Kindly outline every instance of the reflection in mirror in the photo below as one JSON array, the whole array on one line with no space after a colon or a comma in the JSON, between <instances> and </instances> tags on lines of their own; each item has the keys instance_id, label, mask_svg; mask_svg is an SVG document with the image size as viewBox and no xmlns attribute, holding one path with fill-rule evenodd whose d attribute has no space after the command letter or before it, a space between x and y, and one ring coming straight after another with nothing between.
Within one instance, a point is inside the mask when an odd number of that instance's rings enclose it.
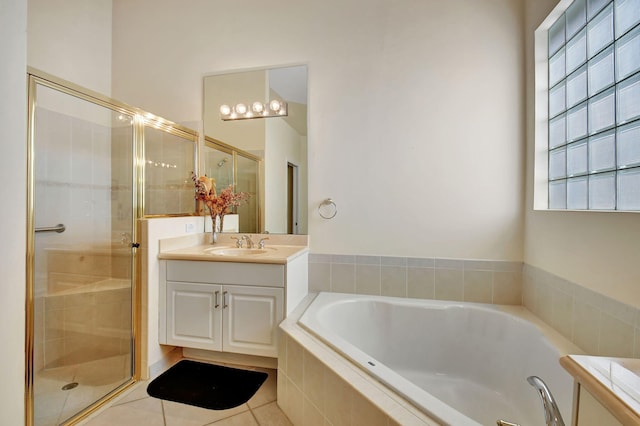
<instances>
[{"instance_id":1,"label":"reflection in mirror","mask_svg":"<svg viewBox=\"0 0 640 426\"><path fill-rule=\"evenodd\" d=\"M260 173L261 197L252 201L259 204L242 207L259 212L259 232L307 234L307 67L305 65L209 75L204 78L204 135L263 159L262 166L255 169L255 173ZM221 105L233 107L240 103L250 106L255 102L267 104L272 100L287 102L287 116L223 121L220 110ZM223 173L215 168L224 158L222 153L204 155L204 171L217 179L215 173ZM241 156L236 156L237 191L253 192L249 189L242 189Z\"/></svg>"},{"instance_id":2,"label":"reflection in mirror","mask_svg":"<svg viewBox=\"0 0 640 426\"><path fill-rule=\"evenodd\" d=\"M203 171L206 176L215 179L218 192L232 184L235 192L244 192L250 195L248 201L233 209L233 214L238 216L234 219L227 217L224 222L223 232L260 233L262 221L259 210L262 190L260 183L261 158L209 138L205 136L205 144L201 154L203 161Z\"/></svg>"},{"instance_id":3,"label":"reflection in mirror","mask_svg":"<svg viewBox=\"0 0 640 426\"><path fill-rule=\"evenodd\" d=\"M216 180L216 188L221 189L233 184L234 169L232 149L210 143L205 142L205 147L202 154L203 160L203 174Z\"/></svg>"},{"instance_id":4,"label":"reflection in mirror","mask_svg":"<svg viewBox=\"0 0 640 426\"><path fill-rule=\"evenodd\" d=\"M241 153L236 153L236 166L237 170L236 187L236 192L245 192L252 195L247 202L237 207L237 212L239 215L239 228L241 232L252 233L259 233L259 197L254 195L260 194L258 190L259 174L259 161L249 156L242 155Z\"/></svg>"}]
</instances>

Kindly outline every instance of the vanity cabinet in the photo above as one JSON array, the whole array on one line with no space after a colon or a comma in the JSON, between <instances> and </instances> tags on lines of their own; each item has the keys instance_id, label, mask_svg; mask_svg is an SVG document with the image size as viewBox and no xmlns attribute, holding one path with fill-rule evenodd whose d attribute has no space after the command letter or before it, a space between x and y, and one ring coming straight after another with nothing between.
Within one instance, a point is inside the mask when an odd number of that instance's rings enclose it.
<instances>
[{"instance_id":1,"label":"vanity cabinet","mask_svg":"<svg viewBox=\"0 0 640 426\"><path fill-rule=\"evenodd\" d=\"M273 357L277 356L276 326L282 321L284 296L281 288L193 283L169 281L167 285L167 309L166 316L167 336L166 343L177 346Z\"/></svg>"},{"instance_id":2,"label":"vanity cabinet","mask_svg":"<svg viewBox=\"0 0 640 426\"><path fill-rule=\"evenodd\" d=\"M222 350L222 310L219 303L220 294L223 286L217 285L179 282L168 282L166 286L167 290L166 321L166 336L164 343L178 346L217 350Z\"/></svg>"},{"instance_id":3,"label":"vanity cabinet","mask_svg":"<svg viewBox=\"0 0 640 426\"><path fill-rule=\"evenodd\" d=\"M159 324L159 343L167 345L276 358L277 354L277 326L297 303L302 293L306 294L306 279L299 286L295 285L302 277L306 278L306 265L307 259L306 255L291 264L270 264L173 260L160 260ZM287 286L288 279L292 285Z\"/></svg>"}]
</instances>

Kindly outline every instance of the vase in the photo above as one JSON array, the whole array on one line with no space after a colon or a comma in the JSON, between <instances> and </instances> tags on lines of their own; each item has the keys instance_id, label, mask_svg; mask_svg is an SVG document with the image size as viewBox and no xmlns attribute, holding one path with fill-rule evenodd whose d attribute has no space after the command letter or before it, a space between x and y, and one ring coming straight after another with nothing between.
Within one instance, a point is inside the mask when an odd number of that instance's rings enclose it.
<instances>
[{"instance_id":1,"label":"vase","mask_svg":"<svg viewBox=\"0 0 640 426\"><path fill-rule=\"evenodd\" d=\"M210 244L214 244L217 242L218 238L218 233L220 232L221 228L221 216L217 215L213 215L212 218L212 229L210 237Z\"/></svg>"}]
</instances>

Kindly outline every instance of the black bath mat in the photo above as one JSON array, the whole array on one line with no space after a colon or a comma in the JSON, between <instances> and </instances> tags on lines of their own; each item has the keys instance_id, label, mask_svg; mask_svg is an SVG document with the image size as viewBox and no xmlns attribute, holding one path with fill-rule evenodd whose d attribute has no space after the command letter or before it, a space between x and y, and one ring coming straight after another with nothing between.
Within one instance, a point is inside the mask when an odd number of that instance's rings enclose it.
<instances>
[{"instance_id":1,"label":"black bath mat","mask_svg":"<svg viewBox=\"0 0 640 426\"><path fill-rule=\"evenodd\" d=\"M187 360L181 360L150 383L147 388L147 393L153 397L215 410L223 410L238 406L246 402L252 397L267 378L267 373L232 368Z\"/></svg>"}]
</instances>

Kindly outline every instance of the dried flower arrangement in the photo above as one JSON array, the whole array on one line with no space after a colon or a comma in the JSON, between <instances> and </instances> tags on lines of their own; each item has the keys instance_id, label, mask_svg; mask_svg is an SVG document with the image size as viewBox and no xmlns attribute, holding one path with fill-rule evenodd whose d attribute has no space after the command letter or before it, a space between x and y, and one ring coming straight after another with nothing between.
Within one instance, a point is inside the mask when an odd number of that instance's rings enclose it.
<instances>
[{"instance_id":1,"label":"dried flower arrangement","mask_svg":"<svg viewBox=\"0 0 640 426\"><path fill-rule=\"evenodd\" d=\"M243 203L248 201L250 194L243 192L234 193L232 185L231 185L217 193L215 179L204 176L197 177L192 171L191 177L195 187L195 199L203 203L208 209L212 219L213 233L222 231L224 215L230 213L232 207L240 206Z\"/></svg>"}]
</instances>

